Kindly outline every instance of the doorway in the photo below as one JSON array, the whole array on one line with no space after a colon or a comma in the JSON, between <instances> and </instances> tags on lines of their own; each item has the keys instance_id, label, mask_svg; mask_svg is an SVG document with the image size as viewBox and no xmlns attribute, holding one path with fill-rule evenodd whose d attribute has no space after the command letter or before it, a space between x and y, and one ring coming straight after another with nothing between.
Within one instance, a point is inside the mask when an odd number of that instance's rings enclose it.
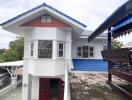
<instances>
[{"instance_id":1,"label":"doorway","mask_svg":"<svg viewBox=\"0 0 132 100\"><path fill-rule=\"evenodd\" d=\"M50 82L51 91L50 96L50 100L59 100L58 93L58 79L51 79Z\"/></svg>"},{"instance_id":2,"label":"doorway","mask_svg":"<svg viewBox=\"0 0 132 100\"><path fill-rule=\"evenodd\" d=\"M63 100L64 94L64 82L60 79L54 79L44 78L40 78L40 82L39 85L40 83L39 89L40 87L39 92L39 100Z\"/></svg>"}]
</instances>

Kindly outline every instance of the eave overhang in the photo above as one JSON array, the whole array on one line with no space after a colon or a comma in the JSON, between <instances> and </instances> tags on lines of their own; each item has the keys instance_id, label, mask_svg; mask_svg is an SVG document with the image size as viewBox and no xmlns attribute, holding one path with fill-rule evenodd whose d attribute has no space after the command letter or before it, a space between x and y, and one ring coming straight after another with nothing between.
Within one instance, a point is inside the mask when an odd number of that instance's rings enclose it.
<instances>
[{"instance_id":1,"label":"eave overhang","mask_svg":"<svg viewBox=\"0 0 132 100\"><path fill-rule=\"evenodd\" d=\"M110 28L115 26L117 23L123 19L132 15L132 0L130 0L128 1L120 7L110 16L94 31L88 38L88 42L92 41L94 39L99 35L105 31L106 30ZM121 35L124 33L122 32L120 35Z\"/></svg>"}]
</instances>

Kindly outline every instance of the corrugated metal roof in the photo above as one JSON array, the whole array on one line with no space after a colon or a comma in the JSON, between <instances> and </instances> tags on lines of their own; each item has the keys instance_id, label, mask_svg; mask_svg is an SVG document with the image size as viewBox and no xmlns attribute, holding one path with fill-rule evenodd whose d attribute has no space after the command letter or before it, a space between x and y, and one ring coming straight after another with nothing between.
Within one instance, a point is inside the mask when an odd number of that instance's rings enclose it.
<instances>
[{"instance_id":1,"label":"corrugated metal roof","mask_svg":"<svg viewBox=\"0 0 132 100\"><path fill-rule=\"evenodd\" d=\"M131 17L127 19L118 25L113 28L112 31L114 31L128 24L132 23L132 17Z\"/></svg>"},{"instance_id":2,"label":"corrugated metal roof","mask_svg":"<svg viewBox=\"0 0 132 100\"><path fill-rule=\"evenodd\" d=\"M24 16L24 15L29 13L37 9L43 7L41 6L45 6L55 11L64 16L77 23L83 26L84 27L88 27L86 25L82 23L71 17L56 9L51 6L50 6L45 3L43 3L43 4L31 9L32 10L30 10L19 15L7 21L0 24L1 25L7 24L8 23L16 19L22 17L20 16Z\"/></svg>"},{"instance_id":3,"label":"corrugated metal roof","mask_svg":"<svg viewBox=\"0 0 132 100\"><path fill-rule=\"evenodd\" d=\"M132 0L130 0L128 1L120 7L113 13L110 15L112 16L110 16L96 29L88 38L88 40L89 42L93 40L94 39L96 39L94 38L101 34L106 30L110 28L115 26L115 24L116 24L121 20L127 17L132 15ZM124 32L120 33L121 35L125 33L122 33Z\"/></svg>"}]
</instances>

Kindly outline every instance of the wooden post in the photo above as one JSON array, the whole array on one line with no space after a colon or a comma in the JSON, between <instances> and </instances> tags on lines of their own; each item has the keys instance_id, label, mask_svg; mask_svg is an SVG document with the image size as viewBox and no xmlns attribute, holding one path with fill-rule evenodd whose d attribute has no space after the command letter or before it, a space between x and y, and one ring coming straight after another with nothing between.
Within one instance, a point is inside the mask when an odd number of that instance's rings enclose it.
<instances>
[{"instance_id":1,"label":"wooden post","mask_svg":"<svg viewBox=\"0 0 132 100\"><path fill-rule=\"evenodd\" d=\"M108 50L111 50L112 46L111 35L111 31L110 33L111 29L110 27L108 30ZM110 81L112 81L112 76L109 71L111 67L111 62L108 61L108 81L112 82Z\"/></svg>"}]
</instances>

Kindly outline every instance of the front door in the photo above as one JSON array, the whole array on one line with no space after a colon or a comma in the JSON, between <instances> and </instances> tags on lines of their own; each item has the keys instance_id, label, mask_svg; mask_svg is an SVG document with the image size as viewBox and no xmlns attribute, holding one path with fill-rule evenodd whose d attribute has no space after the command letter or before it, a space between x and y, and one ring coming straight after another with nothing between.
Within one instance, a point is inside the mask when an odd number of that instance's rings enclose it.
<instances>
[{"instance_id":1,"label":"front door","mask_svg":"<svg viewBox=\"0 0 132 100\"><path fill-rule=\"evenodd\" d=\"M59 100L58 95L58 79L51 79L50 83L51 89L50 100Z\"/></svg>"},{"instance_id":2,"label":"front door","mask_svg":"<svg viewBox=\"0 0 132 100\"><path fill-rule=\"evenodd\" d=\"M50 79L42 78L40 78L40 82L39 95L39 100L50 100Z\"/></svg>"},{"instance_id":3,"label":"front door","mask_svg":"<svg viewBox=\"0 0 132 100\"><path fill-rule=\"evenodd\" d=\"M40 78L40 85L39 96L39 100L63 100L64 94L64 82L60 79L50 79L46 78L48 79L44 78Z\"/></svg>"}]
</instances>

